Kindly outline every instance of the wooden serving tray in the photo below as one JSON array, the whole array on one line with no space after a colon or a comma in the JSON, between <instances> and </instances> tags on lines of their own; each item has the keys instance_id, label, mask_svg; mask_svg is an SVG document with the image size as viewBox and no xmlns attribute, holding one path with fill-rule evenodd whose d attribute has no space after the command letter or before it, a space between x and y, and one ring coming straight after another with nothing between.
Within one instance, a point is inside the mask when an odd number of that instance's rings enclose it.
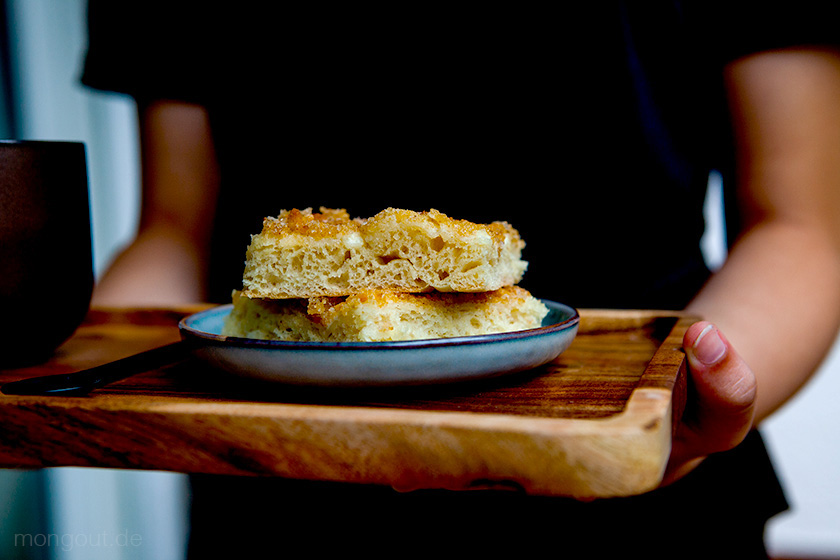
<instances>
[{"instance_id":1,"label":"wooden serving tray","mask_svg":"<svg viewBox=\"0 0 840 560\"><path fill-rule=\"evenodd\" d=\"M673 424L685 402L685 357L681 347L683 332L695 319L676 312L581 310L579 333L569 349L551 364L529 371L476 382L409 388L343 390L281 386L234 378L189 358L135 376L98 390L87 397L45 397L0 395L0 467L84 466L299 478L385 484L400 488L519 488L533 494L586 498L631 495L655 488L661 480L669 455ZM198 308L171 310L92 310L84 324L46 365L0 372L0 382L91 367L179 339L177 320Z\"/></svg>"}]
</instances>

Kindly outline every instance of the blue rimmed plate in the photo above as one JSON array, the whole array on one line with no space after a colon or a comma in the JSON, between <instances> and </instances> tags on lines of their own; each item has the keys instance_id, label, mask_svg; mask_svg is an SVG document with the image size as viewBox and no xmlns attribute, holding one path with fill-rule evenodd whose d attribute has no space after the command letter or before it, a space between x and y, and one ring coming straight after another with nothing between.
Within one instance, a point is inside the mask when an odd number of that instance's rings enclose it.
<instances>
[{"instance_id":1,"label":"blue rimmed plate","mask_svg":"<svg viewBox=\"0 0 840 560\"><path fill-rule=\"evenodd\" d=\"M569 347L577 332L580 317L575 309L559 303L543 300L549 311L540 328L488 335L392 342L356 343L322 343L271 341L223 336L220 330L233 305L228 304L197 313L183 319L179 325L182 338L188 342L199 359L236 376L300 385L343 386L388 386L433 384L486 378L529 369L548 363Z\"/></svg>"}]
</instances>

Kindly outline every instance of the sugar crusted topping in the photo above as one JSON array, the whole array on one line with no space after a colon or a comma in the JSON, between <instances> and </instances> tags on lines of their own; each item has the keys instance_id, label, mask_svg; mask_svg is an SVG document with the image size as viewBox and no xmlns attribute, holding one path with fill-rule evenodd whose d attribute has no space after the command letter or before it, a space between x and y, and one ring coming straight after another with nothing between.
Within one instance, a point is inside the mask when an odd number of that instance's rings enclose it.
<instances>
[{"instance_id":1,"label":"sugar crusted topping","mask_svg":"<svg viewBox=\"0 0 840 560\"><path fill-rule=\"evenodd\" d=\"M516 230L506 222L499 221L486 224L479 224L465 220L454 219L434 209L421 212L392 208L387 208L369 218L351 218L345 209L333 209L321 207L319 212L313 212L311 208L302 209L282 210L277 217L265 217L263 225L263 234L281 237L289 235L300 235L309 237L314 239L343 236L350 234L364 234L366 230L376 228L379 223L393 221L399 224L424 225L432 229L447 229L456 236L464 238L484 233L490 236L495 243L502 244L506 242L522 243Z\"/></svg>"}]
</instances>

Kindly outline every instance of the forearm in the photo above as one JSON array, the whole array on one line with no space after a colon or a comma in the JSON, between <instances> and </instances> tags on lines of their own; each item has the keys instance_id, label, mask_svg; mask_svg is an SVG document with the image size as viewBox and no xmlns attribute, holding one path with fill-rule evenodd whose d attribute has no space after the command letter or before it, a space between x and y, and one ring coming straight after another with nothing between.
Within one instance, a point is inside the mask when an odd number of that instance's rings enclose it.
<instances>
[{"instance_id":1,"label":"forearm","mask_svg":"<svg viewBox=\"0 0 840 560\"><path fill-rule=\"evenodd\" d=\"M787 223L777 220L767 220L752 228L733 248L724 266L709 282L690 305L689 310L715 323L726 335L756 375L757 385L756 422L768 416L796 392L815 370L834 341L840 321L840 256L834 243L821 230L806 223Z\"/></svg>"},{"instance_id":2,"label":"forearm","mask_svg":"<svg viewBox=\"0 0 840 560\"><path fill-rule=\"evenodd\" d=\"M97 285L93 301L96 305L144 305L190 303L204 300L206 288L206 265L215 210L218 185L218 171L208 117L204 109L198 106L172 102L140 104L140 123L143 170L143 189L141 217L136 238L117 258Z\"/></svg>"},{"instance_id":3,"label":"forearm","mask_svg":"<svg viewBox=\"0 0 840 560\"><path fill-rule=\"evenodd\" d=\"M801 387L818 366L836 337L840 315L840 167L836 156L840 151L840 59L834 51L803 49L767 52L734 62L727 70L727 81L737 145L739 212L746 227L730 252L728 261L688 307L719 327L755 375L756 384L755 421L760 421L779 407Z\"/></svg>"},{"instance_id":4,"label":"forearm","mask_svg":"<svg viewBox=\"0 0 840 560\"><path fill-rule=\"evenodd\" d=\"M205 301L205 268L192 243L178 228L169 227L165 222L144 227L128 247L120 253L98 282L92 301L93 305L108 307L135 306L166 306Z\"/></svg>"}]
</instances>

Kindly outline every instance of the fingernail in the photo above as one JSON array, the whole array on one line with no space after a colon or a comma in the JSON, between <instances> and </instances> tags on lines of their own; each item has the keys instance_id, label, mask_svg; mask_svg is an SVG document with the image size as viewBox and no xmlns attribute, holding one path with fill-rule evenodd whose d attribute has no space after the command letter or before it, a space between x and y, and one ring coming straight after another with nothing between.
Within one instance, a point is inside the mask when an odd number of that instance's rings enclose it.
<instances>
[{"instance_id":1,"label":"fingernail","mask_svg":"<svg viewBox=\"0 0 840 560\"><path fill-rule=\"evenodd\" d=\"M701 332L693 344L693 352L695 357L702 363L706 365L713 365L722 359L726 352L726 346L713 325L707 325Z\"/></svg>"}]
</instances>

